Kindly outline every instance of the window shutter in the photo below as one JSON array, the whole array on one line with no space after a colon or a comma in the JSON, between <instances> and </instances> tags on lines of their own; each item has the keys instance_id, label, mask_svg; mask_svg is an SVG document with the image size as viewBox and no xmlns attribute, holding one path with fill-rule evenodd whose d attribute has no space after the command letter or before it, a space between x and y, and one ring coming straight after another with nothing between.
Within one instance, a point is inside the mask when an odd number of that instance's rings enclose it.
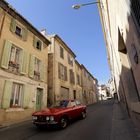
<instances>
[{"instance_id":1,"label":"window shutter","mask_svg":"<svg viewBox=\"0 0 140 140\"><path fill-rule=\"evenodd\" d=\"M29 58L29 54L23 50L21 52L20 58L21 57L20 61L21 59L20 63L21 61L20 68L20 73L23 74L27 74L27 66Z\"/></svg>"},{"instance_id":2,"label":"window shutter","mask_svg":"<svg viewBox=\"0 0 140 140\"><path fill-rule=\"evenodd\" d=\"M30 55L30 62L29 71L29 75L32 79L34 77L34 73L35 61L35 57L32 55Z\"/></svg>"},{"instance_id":3,"label":"window shutter","mask_svg":"<svg viewBox=\"0 0 140 140\"><path fill-rule=\"evenodd\" d=\"M75 84L75 75L73 71L73 84Z\"/></svg>"},{"instance_id":4,"label":"window shutter","mask_svg":"<svg viewBox=\"0 0 140 140\"><path fill-rule=\"evenodd\" d=\"M61 65L62 64L58 63L58 76L60 80L61 78L61 73L60 75L61 71L60 68L61 70Z\"/></svg>"},{"instance_id":5,"label":"window shutter","mask_svg":"<svg viewBox=\"0 0 140 140\"><path fill-rule=\"evenodd\" d=\"M45 81L46 83L47 70L47 69L46 65L42 62L41 62L40 75L40 79L41 81Z\"/></svg>"},{"instance_id":6,"label":"window shutter","mask_svg":"<svg viewBox=\"0 0 140 140\"><path fill-rule=\"evenodd\" d=\"M10 42L6 40L5 43L3 50L2 58L1 63L1 67L7 69L8 69L9 62L11 49L12 45L12 43L10 43Z\"/></svg>"},{"instance_id":7,"label":"window shutter","mask_svg":"<svg viewBox=\"0 0 140 140\"><path fill-rule=\"evenodd\" d=\"M22 28L22 37L24 41L27 41L28 31L26 28Z\"/></svg>"},{"instance_id":8,"label":"window shutter","mask_svg":"<svg viewBox=\"0 0 140 140\"><path fill-rule=\"evenodd\" d=\"M10 102L12 90L12 82L10 81L5 81L4 89L3 93L2 104L2 108L5 109L9 108L10 106Z\"/></svg>"},{"instance_id":9,"label":"window shutter","mask_svg":"<svg viewBox=\"0 0 140 140\"><path fill-rule=\"evenodd\" d=\"M64 70L64 75L65 79L63 80L67 81L67 67L65 65Z\"/></svg>"},{"instance_id":10,"label":"window shutter","mask_svg":"<svg viewBox=\"0 0 140 140\"><path fill-rule=\"evenodd\" d=\"M36 36L34 36L33 39L33 45L36 49L37 40Z\"/></svg>"},{"instance_id":11,"label":"window shutter","mask_svg":"<svg viewBox=\"0 0 140 140\"><path fill-rule=\"evenodd\" d=\"M13 34L15 32L16 28L16 21L13 17L11 20L10 30Z\"/></svg>"},{"instance_id":12,"label":"window shutter","mask_svg":"<svg viewBox=\"0 0 140 140\"><path fill-rule=\"evenodd\" d=\"M31 95L30 87L28 85L24 85L24 93L23 97L24 95L23 102L23 108L28 108L30 100L30 93Z\"/></svg>"}]
</instances>

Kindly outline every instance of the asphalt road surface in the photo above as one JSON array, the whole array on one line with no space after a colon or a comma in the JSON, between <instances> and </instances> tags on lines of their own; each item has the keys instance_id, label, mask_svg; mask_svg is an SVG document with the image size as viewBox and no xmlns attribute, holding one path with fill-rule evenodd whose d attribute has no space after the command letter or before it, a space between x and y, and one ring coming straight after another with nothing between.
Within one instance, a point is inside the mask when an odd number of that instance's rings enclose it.
<instances>
[{"instance_id":1,"label":"asphalt road surface","mask_svg":"<svg viewBox=\"0 0 140 140\"><path fill-rule=\"evenodd\" d=\"M38 130L32 123L33 122L29 121L15 125L2 129L0 129L0 140L110 140L110 136L112 124L111 125L112 121L113 101L111 100L107 100L109 101L104 101L97 103L93 105L88 106L87 111L88 111L88 115L86 119L82 120L77 120L71 123L67 128L63 130L52 128L46 128L42 130Z\"/></svg>"}]
</instances>

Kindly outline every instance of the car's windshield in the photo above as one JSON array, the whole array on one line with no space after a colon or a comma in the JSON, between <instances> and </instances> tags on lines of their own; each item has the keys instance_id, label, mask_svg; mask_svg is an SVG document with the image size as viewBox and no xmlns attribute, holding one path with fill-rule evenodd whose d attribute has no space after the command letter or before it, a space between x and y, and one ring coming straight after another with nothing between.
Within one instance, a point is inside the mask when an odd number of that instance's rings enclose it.
<instances>
[{"instance_id":1,"label":"car's windshield","mask_svg":"<svg viewBox=\"0 0 140 140\"><path fill-rule=\"evenodd\" d=\"M59 101L52 105L51 108L55 107L56 108L63 108L68 106L69 101L67 100L63 100Z\"/></svg>"}]
</instances>

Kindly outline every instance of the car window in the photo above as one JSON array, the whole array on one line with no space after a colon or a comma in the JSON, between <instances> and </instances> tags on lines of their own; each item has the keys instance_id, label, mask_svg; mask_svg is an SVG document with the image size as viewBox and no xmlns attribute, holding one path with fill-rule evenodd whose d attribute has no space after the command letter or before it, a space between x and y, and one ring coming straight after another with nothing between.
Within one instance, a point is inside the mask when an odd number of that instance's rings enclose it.
<instances>
[{"instance_id":1,"label":"car window","mask_svg":"<svg viewBox=\"0 0 140 140\"><path fill-rule=\"evenodd\" d=\"M69 103L69 101L67 100L60 100L62 101L58 101L49 108L60 108L67 107Z\"/></svg>"},{"instance_id":2,"label":"car window","mask_svg":"<svg viewBox=\"0 0 140 140\"><path fill-rule=\"evenodd\" d=\"M76 103L76 105L81 105L81 102L77 100L75 101Z\"/></svg>"},{"instance_id":3,"label":"car window","mask_svg":"<svg viewBox=\"0 0 140 140\"><path fill-rule=\"evenodd\" d=\"M71 106L76 106L76 105L75 101L71 101Z\"/></svg>"}]
</instances>

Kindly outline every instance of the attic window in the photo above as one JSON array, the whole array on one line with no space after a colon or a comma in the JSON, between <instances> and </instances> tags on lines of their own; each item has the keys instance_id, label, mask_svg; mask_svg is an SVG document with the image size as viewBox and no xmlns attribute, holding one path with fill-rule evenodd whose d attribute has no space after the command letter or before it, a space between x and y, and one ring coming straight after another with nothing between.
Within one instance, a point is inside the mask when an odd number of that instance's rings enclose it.
<instances>
[{"instance_id":1,"label":"attic window","mask_svg":"<svg viewBox=\"0 0 140 140\"><path fill-rule=\"evenodd\" d=\"M16 28L15 32L18 36L22 36L22 29L18 26L16 26Z\"/></svg>"},{"instance_id":2,"label":"attic window","mask_svg":"<svg viewBox=\"0 0 140 140\"><path fill-rule=\"evenodd\" d=\"M34 44L33 42L35 49L36 47L36 49L41 51L42 49L42 42L39 38L35 37L34 38Z\"/></svg>"},{"instance_id":3,"label":"attic window","mask_svg":"<svg viewBox=\"0 0 140 140\"><path fill-rule=\"evenodd\" d=\"M41 50L41 41L38 40L36 44L36 48L39 50Z\"/></svg>"}]
</instances>

